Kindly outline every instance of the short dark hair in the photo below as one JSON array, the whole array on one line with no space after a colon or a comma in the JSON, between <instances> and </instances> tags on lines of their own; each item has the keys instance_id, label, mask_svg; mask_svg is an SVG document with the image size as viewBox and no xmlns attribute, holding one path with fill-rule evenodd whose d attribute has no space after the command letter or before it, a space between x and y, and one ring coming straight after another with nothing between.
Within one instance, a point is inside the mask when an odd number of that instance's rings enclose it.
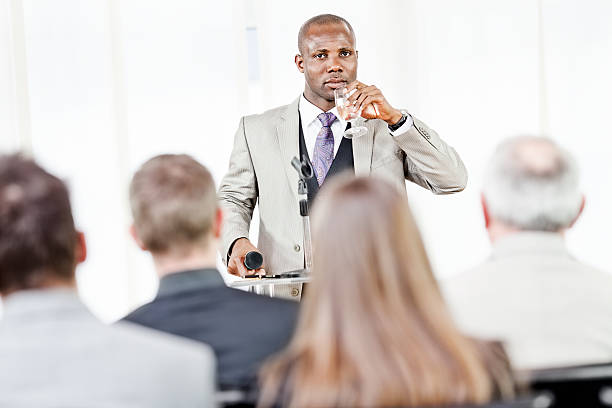
<instances>
[{"instance_id":1,"label":"short dark hair","mask_svg":"<svg viewBox=\"0 0 612 408\"><path fill-rule=\"evenodd\" d=\"M302 52L303 40L305 35L309 31L310 27L314 25L337 24L342 24L346 25L354 39L355 35L353 29L351 25L347 20L342 17L336 15L330 14L322 14L313 17L304 22L299 31L298 36L298 49L301 54Z\"/></svg>"},{"instance_id":2,"label":"short dark hair","mask_svg":"<svg viewBox=\"0 0 612 408\"><path fill-rule=\"evenodd\" d=\"M30 159L15 155L0 155L0 294L19 290L39 288L50 278L70 281L74 280L75 250L78 235L74 224L67 187L61 180L47 172Z\"/></svg>"},{"instance_id":3,"label":"short dark hair","mask_svg":"<svg viewBox=\"0 0 612 408\"><path fill-rule=\"evenodd\" d=\"M204 245L213 224L217 203L216 188L211 174L204 166L190 156L183 154L165 154L154 157L143 164L133 177L130 186L130 203L135 227L140 239L151 253L163 253L170 250L177 250L195 243Z\"/></svg>"}]
</instances>

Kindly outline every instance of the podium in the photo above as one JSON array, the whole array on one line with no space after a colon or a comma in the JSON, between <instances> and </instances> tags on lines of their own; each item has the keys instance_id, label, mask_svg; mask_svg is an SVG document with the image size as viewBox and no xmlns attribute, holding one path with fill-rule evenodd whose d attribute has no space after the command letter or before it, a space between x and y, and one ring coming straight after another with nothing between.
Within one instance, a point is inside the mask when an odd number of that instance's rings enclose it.
<instances>
[{"instance_id":1,"label":"podium","mask_svg":"<svg viewBox=\"0 0 612 408\"><path fill-rule=\"evenodd\" d=\"M249 291L260 295L264 294L265 288L268 288L268 293L270 297L275 297L274 287L278 285L282 285L311 282L310 271L306 269L300 269L276 275L265 275L255 278L244 278L240 280L229 283L229 286L233 288L248 288Z\"/></svg>"}]
</instances>

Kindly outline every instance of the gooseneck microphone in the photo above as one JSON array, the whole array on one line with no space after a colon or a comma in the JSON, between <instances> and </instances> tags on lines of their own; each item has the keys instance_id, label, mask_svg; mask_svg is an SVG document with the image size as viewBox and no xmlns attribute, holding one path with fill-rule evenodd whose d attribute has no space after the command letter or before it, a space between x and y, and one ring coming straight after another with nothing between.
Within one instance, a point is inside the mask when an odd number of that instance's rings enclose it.
<instances>
[{"instance_id":1,"label":"gooseneck microphone","mask_svg":"<svg viewBox=\"0 0 612 408\"><path fill-rule=\"evenodd\" d=\"M262 266L263 262L263 256L260 252L254 251L249 251L246 255L244 261L244 263L245 267L249 270L254 270L258 269Z\"/></svg>"}]
</instances>

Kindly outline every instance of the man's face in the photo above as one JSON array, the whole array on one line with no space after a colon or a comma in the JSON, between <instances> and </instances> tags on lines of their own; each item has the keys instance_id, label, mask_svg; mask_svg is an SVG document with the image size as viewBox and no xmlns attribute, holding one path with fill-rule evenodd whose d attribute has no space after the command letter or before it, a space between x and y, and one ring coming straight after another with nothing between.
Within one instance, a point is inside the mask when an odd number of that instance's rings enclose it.
<instances>
[{"instance_id":1,"label":"man's face","mask_svg":"<svg viewBox=\"0 0 612 408\"><path fill-rule=\"evenodd\" d=\"M315 24L309 28L303 39L301 53L295 57L295 62L300 72L304 73L305 81L304 96L313 104L326 111L334 107L334 89L348 84L356 79L357 65L357 53L354 38L344 24L327 24L319 25Z\"/></svg>"}]
</instances>

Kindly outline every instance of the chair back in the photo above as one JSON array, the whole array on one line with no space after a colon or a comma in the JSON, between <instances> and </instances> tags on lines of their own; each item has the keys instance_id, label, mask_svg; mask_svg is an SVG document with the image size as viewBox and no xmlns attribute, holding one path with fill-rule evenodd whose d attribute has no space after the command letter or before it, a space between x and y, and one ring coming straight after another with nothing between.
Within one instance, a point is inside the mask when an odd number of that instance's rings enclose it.
<instances>
[{"instance_id":1,"label":"chair back","mask_svg":"<svg viewBox=\"0 0 612 408\"><path fill-rule=\"evenodd\" d=\"M612 363L603 364L587 365L540 370L535 370L530 373L528 380L533 390L537 392L545 392L552 396L553 400L549 408L584 407L594 408L603 407L612 407Z\"/></svg>"}]
</instances>

